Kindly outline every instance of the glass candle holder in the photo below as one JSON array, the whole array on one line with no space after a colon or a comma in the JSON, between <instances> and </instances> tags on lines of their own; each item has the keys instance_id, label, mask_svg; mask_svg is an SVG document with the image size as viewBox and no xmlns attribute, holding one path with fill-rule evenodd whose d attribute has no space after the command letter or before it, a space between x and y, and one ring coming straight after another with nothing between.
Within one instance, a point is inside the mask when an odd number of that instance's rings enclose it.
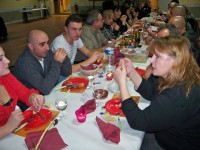
<instances>
[{"instance_id":1,"label":"glass candle holder","mask_svg":"<svg viewBox=\"0 0 200 150\"><path fill-rule=\"evenodd\" d=\"M78 122L82 123L86 121L86 118L87 114L85 110L86 109L80 108L79 109L75 111L75 112Z\"/></svg>"},{"instance_id":2,"label":"glass candle holder","mask_svg":"<svg viewBox=\"0 0 200 150\"><path fill-rule=\"evenodd\" d=\"M111 72L106 74L106 79L109 81L113 79L113 77L114 73Z\"/></svg>"}]
</instances>

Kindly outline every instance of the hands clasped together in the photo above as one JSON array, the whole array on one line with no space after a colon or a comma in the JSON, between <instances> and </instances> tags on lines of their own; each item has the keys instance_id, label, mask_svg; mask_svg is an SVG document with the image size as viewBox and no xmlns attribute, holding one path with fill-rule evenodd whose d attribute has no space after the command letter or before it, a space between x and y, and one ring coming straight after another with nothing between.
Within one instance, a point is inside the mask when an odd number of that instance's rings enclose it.
<instances>
[{"instance_id":1,"label":"hands clasped together","mask_svg":"<svg viewBox=\"0 0 200 150\"><path fill-rule=\"evenodd\" d=\"M138 88L142 81L142 78L137 72L134 68L131 60L126 58L120 60L119 64L114 73L114 78L117 83L119 87L120 92L122 100L124 100L130 97L130 93L129 95L128 90L126 82L126 77L129 76L133 83L136 89Z\"/></svg>"}]
</instances>

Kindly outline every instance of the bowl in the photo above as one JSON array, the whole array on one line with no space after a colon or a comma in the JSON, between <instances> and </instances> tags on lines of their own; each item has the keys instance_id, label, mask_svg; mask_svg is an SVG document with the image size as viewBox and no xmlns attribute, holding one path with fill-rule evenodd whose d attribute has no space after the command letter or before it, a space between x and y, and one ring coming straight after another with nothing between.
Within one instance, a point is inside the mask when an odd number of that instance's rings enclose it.
<instances>
[{"instance_id":1,"label":"bowl","mask_svg":"<svg viewBox=\"0 0 200 150\"><path fill-rule=\"evenodd\" d=\"M119 51L121 52L121 53L125 55L125 57L130 59L132 62L141 63L146 63L147 61L149 52L145 50L133 50L123 49Z\"/></svg>"},{"instance_id":2,"label":"bowl","mask_svg":"<svg viewBox=\"0 0 200 150\"><path fill-rule=\"evenodd\" d=\"M87 66L85 66L81 67L81 72L86 76L92 76L97 74L98 70L101 65L93 64L94 68L93 66L93 69L87 69Z\"/></svg>"}]
</instances>

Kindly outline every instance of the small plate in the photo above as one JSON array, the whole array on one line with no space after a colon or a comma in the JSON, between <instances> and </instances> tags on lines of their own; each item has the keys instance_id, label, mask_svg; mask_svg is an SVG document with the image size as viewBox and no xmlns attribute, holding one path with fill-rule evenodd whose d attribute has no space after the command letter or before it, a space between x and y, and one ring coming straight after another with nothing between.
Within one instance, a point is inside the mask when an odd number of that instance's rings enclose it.
<instances>
[{"instance_id":1,"label":"small plate","mask_svg":"<svg viewBox=\"0 0 200 150\"><path fill-rule=\"evenodd\" d=\"M24 118L26 118L20 123L22 124L28 121L29 121L27 125L24 127L26 130L36 128L42 126L46 124L50 121L52 116L52 112L50 110L46 109L41 109L40 111L44 117L46 119L44 120L42 119L40 115L36 113L37 114L33 114L33 111L32 110L28 110L24 112L23 113ZM32 117L33 117L33 119L29 119Z\"/></svg>"},{"instance_id":2,"label":"small plate","mask_svg":"<svg viewBox=\"0 0 200 150\"><path fill-rule=\"evenodd\" d=\"M108 91L104 89L104 95L99 99L101 100L106 99L108 95Z\"/></svg>"},{"instance_id":3,"label":"small plate","mask_svg":"<svg viewBox=\"0 0 200 150\"><path fill-rule=\"evenodd\" d=\"M106 102L105 106L106 110L107 111L111 114L114 115L118 115L119 114L121 116L125 116L122 111L120 107L121 103L122 103L121 98L115 98L113 99L112 99Z\"/></svg>"},{"instance_id":4,"label":"small plate","mask_svg":"<svg viewBox=\"0 0 200 150\"><path fill-rule=\"evenodd\" d=\"M74 85L78 85L76 86L75 87L70 89L70 90L70 92L75 93L80 93L84 92L87 86L88 86L89 80L85 77L70 77L69 79L63 82L62 86L66 86L71 84ZM61 89L61 92L67 92L69 89L70 88L65 88Z\"/></svg>"}]
</instances>

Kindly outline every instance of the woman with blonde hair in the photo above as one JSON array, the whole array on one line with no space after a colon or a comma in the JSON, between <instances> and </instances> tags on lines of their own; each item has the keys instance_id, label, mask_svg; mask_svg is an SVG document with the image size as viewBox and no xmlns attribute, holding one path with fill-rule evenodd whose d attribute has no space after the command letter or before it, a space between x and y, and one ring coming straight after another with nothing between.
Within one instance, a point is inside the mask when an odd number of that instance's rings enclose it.
<instances>
[{"instance_id":1,"label":"woman with blonde hair","mask_svg":"<svg viewBox=\"0 0 200 150\"><path fill-rule=\"evenodd\" d=\"M192 54L190 43L187 38L180 36L169 36L161 38L153 40L151 47L153 54L151 61L153 70L152 74L158 78L152 78L152 75L148 80L144 80L135 70L130 60L125 58L120 61L119 65L114 74L114 77L119 86L122 99L122 109L126 117L129 124L132 128L146 132L141 148L141 150L147 149L150 150L174 149L195 150L199 149L200 145L200 74L200 70ZM152 102L149 106L143 110L139 109L136 103L132 99L128 91L126 84L126 76L128 75L134 84L135 87L142 97Z\"/></svg>"}]
</instances>

